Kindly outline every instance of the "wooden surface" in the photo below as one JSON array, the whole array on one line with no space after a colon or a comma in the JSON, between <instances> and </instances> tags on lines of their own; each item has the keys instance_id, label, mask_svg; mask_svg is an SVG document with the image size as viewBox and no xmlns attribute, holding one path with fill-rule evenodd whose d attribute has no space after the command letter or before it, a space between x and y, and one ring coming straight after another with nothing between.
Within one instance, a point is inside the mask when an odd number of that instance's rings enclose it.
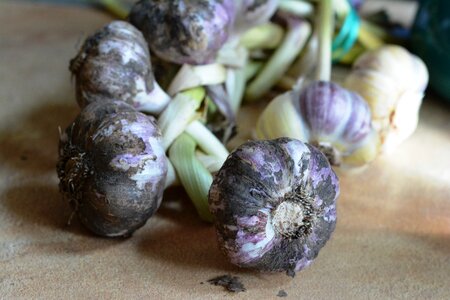
<instances>
[{"instance_id":1,"label":"wooden surface","mask_svg":"<svg viewBox=\"0 0 450 300\"><path fill-rule=\"evenodd\" d=\"M108 17L98 12L83 9L17 4L12 1L0 3L0 157L0 298L24 297L60 299L64 297L178 299L277 299L276 295L281 288L286 291L289 299L384 299L389 298L450 299L450 107L429 97L422 107L419 127L414 135L389 157L382 157L362 173L340 175L342 191L338 204L338 224L334 235L313 265L292 279L282 274L260 274L235 268L224 259L217 248L213 228L199 221L192 206L180 192L169 192L156 216L131 238L124 240L108 240L92 236L76 221L70 226L65 226L70 214L69 208L58 193L55 169L57 154L58 126L66 127L78 112L67 66L84 37L107 22ZM240 276L248 291L231 296L221 288L201 283L213 277L227 273ZM241 140L251 136L245 130L253 124L259 108L245 108L240 116L243 132Z\"/></svg>"}]
</instances>

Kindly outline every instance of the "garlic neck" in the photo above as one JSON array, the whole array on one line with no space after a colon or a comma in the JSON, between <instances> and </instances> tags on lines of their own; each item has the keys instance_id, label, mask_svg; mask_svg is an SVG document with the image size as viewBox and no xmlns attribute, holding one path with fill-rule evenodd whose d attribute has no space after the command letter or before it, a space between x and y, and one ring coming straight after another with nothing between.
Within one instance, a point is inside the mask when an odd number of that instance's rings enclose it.
<instances>
[{"instance_id":1,"label":"garlic neck","mask_svg":"<svg viewBox=\"0 0 450 300\"><path fill-rule=\"evenodd\" d=\"M326 157L330 164L330 165L334 166L338 166L342 163L342 158L340 153L335 147L328 143L320 142L313 142L311 144L320 150Z\"/></svg>"}]
</instances>

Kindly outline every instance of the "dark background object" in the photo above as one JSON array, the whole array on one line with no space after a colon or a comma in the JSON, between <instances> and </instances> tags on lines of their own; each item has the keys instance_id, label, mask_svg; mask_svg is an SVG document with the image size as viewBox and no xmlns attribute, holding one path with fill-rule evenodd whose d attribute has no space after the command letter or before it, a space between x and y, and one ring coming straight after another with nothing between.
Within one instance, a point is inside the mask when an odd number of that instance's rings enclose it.
<instances>
[{"instance_id":1,"label":"dark background object","mask_svg":"<svg viewBox=\"0 0 450 300\"><path fill-rule=\"evenodd\" d=\"M419 7L412 30L411 43L411 49L424 60L429 70L430 76L430 85L433 90L450 102L450 1L446 0L422 0Z\"/></svg>"}]
</instances>

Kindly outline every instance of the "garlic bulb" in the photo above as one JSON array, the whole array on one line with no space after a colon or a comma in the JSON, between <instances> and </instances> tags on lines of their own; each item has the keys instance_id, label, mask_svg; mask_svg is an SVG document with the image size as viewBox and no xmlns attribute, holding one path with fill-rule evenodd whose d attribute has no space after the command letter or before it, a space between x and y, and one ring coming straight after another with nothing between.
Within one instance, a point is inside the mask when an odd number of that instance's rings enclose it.
<instances>
[{"instance_id":1,"label":"garlic bulb","mask_svg":"<svg viewBox=\"0 0 450 300\"><path fill-rule=\"evenodd\" d=\"M232 152L214 179L209 192L210 211L215 216L215 225L220 248L233 264L243 267L257 269L263 271L286 271L288 275L294 276L296 272L311 264L332 234L336 223L336 200L339 194L339 186L338 179L323 154L312 146L290 138L281 138L276 140L247 142Z\"/></svg>"},{"instance_id":2,"label":"garlic bulb","mask_svg":"<svg viewBox=\"0 0 450 300\"><path fill-rule=\"evenodd\" d=\"M142 31L152 51L159 57L168 61L180 64L205 64L213 62L219 50L225 43L234 20L235 9L233 0L185 0L169 1L141 0L135 4L129 16L130 22Z\"/></svg>"},{"instance_id":3,"label":"garlic bulb","mask_svg":"<svg viewBox=\"0 0 450 300\"><path fill-rule=\"evenodd\" d=\"M418 115L425 89L428 83L428 72L426 66L419 58L400 46L394 45L388 45L366 53L357 59L353 66L352 72L347 77L345 81L345 87L358 93L366 100L372 110L372 122L380 136L381 150L387 152L395 148L415 131L418 121Z\"/></svg>"},{"instance_id":4,"label":"garlic bulb","mask_svg":"<svg viewBox=\"0 0 450 300\"><path fill-rule=\"evenodd\" d=\"M94 101L114 99L120 99L130 104L138 110L150 113L157 114L161 112L169 102L170 98L160 87L154 78L147 45L141 33L129 23L121 21L114 21L98 31L87 39L77 55L70 63L70 69L76 80L76 95L79 105L83 107Z\"/></svg>"},{"instance_id":5,"label":"garlic bulb","mask_svg":"<svg viewBox=\"0 0 450 300\"><path fill-rule=\"evenodd\" d=\"M152 216L158 208L161 202L168 169L168 164L162 144L160 132L153 117L145 115L136 111L129 105L121 101L98 101L87 105L73 123L60 135L59 158L57 168L61 191L69 201L78 217L85 226L98 235L110 237L125 236L131 235L135 230L144 225L148 218Z\"/></svg>"},{"instance_id":6,"label":"garlic bulb","mask_svg":"<svg viewBox=\"0 0 450 300\"><path fill-rule=\"evenodd\" d=\"M346 90L334 83L330 82L318 81L309 85L301 91L293 91L280 95L270 103L259 117L256 127L256 134L259 139L271 139L279 137L289 137L313 144L325 153L331 164L348 166L350 167L361 166L374 160L378 152L378 138L371 124L371 117L370 110L366 102L355 93Z\"/></svg>"}]
</instances>

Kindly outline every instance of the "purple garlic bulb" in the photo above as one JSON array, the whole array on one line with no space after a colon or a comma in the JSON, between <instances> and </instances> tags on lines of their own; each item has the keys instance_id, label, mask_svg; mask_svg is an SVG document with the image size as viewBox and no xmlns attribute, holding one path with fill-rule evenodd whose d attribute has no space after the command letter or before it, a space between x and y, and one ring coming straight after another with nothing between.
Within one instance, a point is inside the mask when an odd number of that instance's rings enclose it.
<instances>
[{"instance_id":1,"label":"purple garlic bulb","mask_svg":"<svg viewBox=\"0 0 450 300\"><path fill-rule=\"evenodd\" d=\"M215 217L215 224L220 248L234 265L265 271L285 271L292 276L298 271L310 265L331 236L336 224L336 200L339 194L339 183L325 156L314 147L294 139L280 138L273 140L247 142L232 152L215 177L209 192L210 211Z\"/></svg>"},{"instance_id":2,"label":"purple garlic bulb","mask_svg":"<svg viewBox=\"0 0 450 300\"><path fill-rule=\"evenodd\" d=\"M148 46L141 32L129 23L121 21L114 21L86 39L84 44L75 58L71 60L70 69L76 80L76 98L81 108L94 101L114 99L120 99L130 104L138 110L158 115L168 104L170 97L163 91L155 80L153 75Z\"/></svg>"},{"instance_id":3,"label":"purple garlic bulb","mask_svg":"<svg viewBox=\"0 0 450 300\"><path fill-rule=\"evenodd\" d=\"M154 119L134 110L131 106L121 101L104 101L90 103L81 112L74 122L61 134L59 149L59 160L57 166L57 171L60 182L59 186L61 191L69 201L74 211L82 223L89 229L98 235L110 237L129 236L137 229L145 224L158 208L162 199L168 167L168 163L161 142L161 135Z\"/></svg>"},{"instance_id":4,"label":"purple garlic bulb","mask_svg":"<svg viewBox=\"0 0 450 300\"><path fill-rule=\"evenodd\" d=\"M237 14L235 24L235 28L239 31L244 31L258 25L268 22L275 13L279 3L279 0L236 0Z\"/></svg>"},{"instance_id":5,"label":"purple garlic bulb","mask_svg":"<svg viewBox=\"0 0 450 300\"><path fill-rule=\"evenodd\" d=\"M195 65L213 63L217 53L226 41L231 27L234 21L235 10L233 0L176 0L172 1L142 0L135 4L129 16L130 22L142 31L152 51L159 57L168 61L180 64L191 64Z\"/></svg>"},{"instance_id":6,"label":"purple garlic bulb","mask_svg":"<svg viewBox=\"0 0 450 300\"><path fill-rule=\"evenodd\" d=\"M344 89L335 83L322 81L313 83L303 90L300 96L297 109L305 122L309 130L309 141L321 148L326 148L328 145L335 144L334 151L344 151L348 153L353 150L368 136L373 132L371 124L371 116L370 109L366 102L357 94ZM334 160L339 159L334 156Z\"/></svg>"},{"instance_id":7,"label":"purple garlic bulb","mask_svg":"<svg viewBox=\"0 0 450 300\"><path fill-rule=\"evenodd\" d=\"M319 148L327 157L332 165L341 165L353 167L364 165L374 160L379 152L379 139L371 123L371 114L369 106L358 94L349 91L332 82L318 81L310 84L299 92L293 91L282 95L274 99L267 107L260 117L257 124L257 136L262 139L275 138L285 136L302 140Z\"/></svg>"}]
</instances>

